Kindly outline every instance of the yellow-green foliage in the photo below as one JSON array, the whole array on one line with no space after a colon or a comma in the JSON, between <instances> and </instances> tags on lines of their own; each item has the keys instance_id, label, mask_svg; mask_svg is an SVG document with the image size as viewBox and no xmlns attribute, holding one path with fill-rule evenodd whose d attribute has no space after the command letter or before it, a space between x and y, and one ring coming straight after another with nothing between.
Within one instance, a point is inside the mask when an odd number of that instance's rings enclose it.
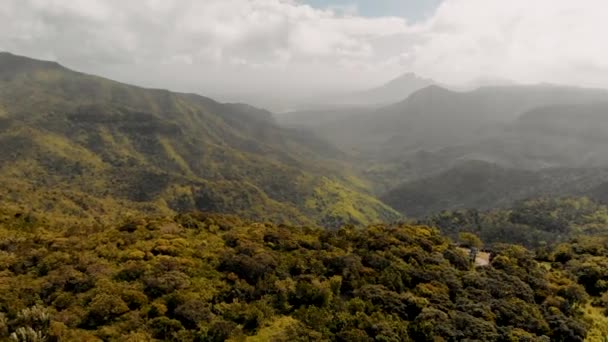
<instances>
[{"instance_id":1,"label":"yellow-green foliage","mask_svg":"<svg viewBox=\"0 0 608 342\"><path fill-rule=\"evenodd\" d=\"M355 191L334 180L323 177L319 182L312 195L306 202L306 207L324 218L324 225L333 226L343 224L373 223L396 220L401 216L398 213L378 200L369 195Z\"/></svg>"},{"instance_id":2,"label":"yellow-green foliage","mask_svg":"<svg viewBox=\"0 0 608 342\"><path fill-rule=\"evenodd\" d=\"M474 209L469 210L446 211L419 221L421 223L439 226L443 232L454 238L461 232L469 232L477 234L485 243L492 244L505 242L521 244L530 247L536 247L551 246L578 236L599 235L608 234L608 206L584 197L580 198L550 198L532 199L521 202L509 209L494 209L483 212Z\"/></svg>"},{"instance_id":3,"label":"yellow-green foliage","mask_svg":"<svg viewBox=\"0 0 608 342\"><path fill-rule=\"evenodd\" d=\"M606 313L606 309L594 307L589 304L586 308L584 308L586 317L592 321L592 325L589 331L586 341L591 342L606 342L608 335L608 316Z\"/></svg>"},{"instance_id":4,"label":"yellow-green foliage","mask_svg":"<svg viewBox=\"0 0 608 342\"><path fill-rule=\"evenodd\" d=\"M299 341L370 340L384 335L388 341L480 340L557 340L566 334L576 341L601 334L600 306L604 302L594 293L587 293L585 285L597 290L598 281L592 284L577 278L587 274L590 263L599 259L573 253L571 261L581 258L582 263L565 261L557 252L544 262L553 262L552 270L547 270L524 247L504 245L495 251L490 266L477 267L436 229L424 226L378 224L361 230L347 225L336 231L250 222L234 216L202 214L179 215L172 218L134 218L116 226L74 225L15 215L8 209L0 212L0 340L14 334L34 332L51 340L222 341ZM586 243L575 248L589 249L594 245Z\"/></svg>"},{"instance_id":5,"label":"yellow-green foliage","mask_svg":"<svg viewBox=\"0 0 608 342\"><path fill-rule=\"evenodd\" d=\"M288 329L297 326L298 321L292 317L286 316L278 317L267 325L260 328L256 334L252 336L248 336L245 338L245 342L256 342L279 341L288 333ZM232 339L231 341L235 342L239 339Z\"/></svg>"},{"instance_id":6,"label":"yellow-green foliage","mask_svg":"<svg viewBox=\"0 0 608 342\"><path fill-rule=\"evenodd\" d=\"M563 243L550 250L550 254L545 256L547 261L551 262L551 273L555 275L561 275L559 284L564 288L569 287L568 294L571 298L578 298L576 307L581 309L588 321L589 330L588 341L605 341L608 334L608 235L587 237L579 237L570 243ZM580 300L582 292L591 295L591 299L587 304ZM577 209L587 211L583 206ZM574 286L579 286L579 290L574 290Z\"/></svg>"},{"instance_id":7,"label":"yellow-green foliage","mask_svg":"<svg viewBox=\"0 0 608 342\"><path fill-rule=\"evenodd\" d=\"M159 140L165 151L168 157L178 165L183 173L187 175L191 175L193 174L189 167L188 163L177 153L171 144L169 140L163 137L160 137Z\"/></svg>"},{"instance_id":8,"label":"yellow-green foliage","mask_svg":"<svg viewBox=\"0 0 608 342\"><path fill-rule=\"evenodd\" d=\"M366 194L365 185L339 168L322 144L311 136L294 135L275 124L270 113L243 105L218 103L205 97L135 87L71 71L55 64L2 54L0 60L6 73L0 81L0 142L0 195L29 210L47 212L60 216L106 222L135 213L166 215L196 209L207 211L237 214L255 219L287 223L318 225L333 222L337 228L342 222L361 224L398 217L392 210ZM313 210L305 204L308 198L316 200ZM331 177L332 181L318 181L323 176Z\"/></svg>"}]
</instances>

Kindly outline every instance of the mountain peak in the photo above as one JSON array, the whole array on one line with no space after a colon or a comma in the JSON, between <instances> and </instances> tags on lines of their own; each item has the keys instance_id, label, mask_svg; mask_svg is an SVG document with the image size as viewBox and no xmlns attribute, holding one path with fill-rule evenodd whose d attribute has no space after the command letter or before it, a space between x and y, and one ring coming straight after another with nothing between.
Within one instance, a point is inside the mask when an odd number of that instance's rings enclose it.
<instances>
[{"instance_id":1,"label":"mountain peak","mask_svg":"<svg viewBox=\"0 0 608 342\"><path fill-rule=\"evenodd\" d=\"M406 72L400 76L391 80L391 81L387 82L385 86L389 84L392 84L402 82L421 81L425 81L430 84L435 83L430 79L426 79L413 72Z\"/></svg>"},{"instance_id":2,"label":"mountain peak","mask_svg":"<svg viewBox=\"0 0 608 342\"><path fill-rule=\"evenodd\" d=\"M442 95L449 95L454 94L454 92L444 87L434 84L428 86L418 90L412 93L404 102L419 99L424 99L435 96Z\"/></svg>"},{"instance_id":3,"label":"mountain peak","mask_svg":"<svg viewBox=\"0 0 608 342\"><path fill-rule=\"evenodd\" d=\"M365 99L366 103L381 104L386 104L398 102L406 98L411 94L421 89L436 83L432 80L423 78L412 72L408 72L388 82L381 86L356 94L357 100Z\"/></svg>"}]
</instances>

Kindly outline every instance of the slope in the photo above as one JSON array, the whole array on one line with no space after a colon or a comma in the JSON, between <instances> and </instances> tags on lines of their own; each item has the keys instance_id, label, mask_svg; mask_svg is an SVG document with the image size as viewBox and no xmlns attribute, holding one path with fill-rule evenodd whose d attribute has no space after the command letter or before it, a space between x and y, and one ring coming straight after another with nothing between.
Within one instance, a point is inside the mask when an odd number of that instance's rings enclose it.
<instances>
[{"instance_id":1,"label":"slope","mask_svg":"<svg viewBox=\"0 0 608 342\"><path fill-rule=\"evenodd\" d=\"M346 150L356 149L368 155L384 159L401 155L405 152L422 149L432 149L468 143L490 136L502 124L511 122L526 112L539 107L562 104L581 104L608 101L608 91L547 85L487 87L468 92L456 92L434 85L415 92L403 101L368 114L350 117L319 128L314 132Z\"/></svg>"},{"instance_id":2,"label":"slope","mask_svg":"<svg viewBox=\"0 0 608 342\"><path fill-rule=\"evenodd\" d=\"M252 218L308 224L323 222L324 206L312 208L305 203L315 194L314 189L326 183L336 184L335 189L344 189L357 193L357 207L371 208L366 214L333 212L332 221L343 223L362 223L399 217L394 211L366 194L363 186L339 168L332 160L340 153L304 132L279 128L270 113L242 104L222 104L198 95L173 93L165 90L143 89L72 71L55 63L39 61L4 53L0 55L0 142L4 148L0 151L0 179L2 199L26 210L45 210L61 215L84 216L97 219L137 212L171 213L176 211L199 210L236 213Z\"/></svg>"},{"instance_id":3,"label":"slope","mask_svg":"<svg viewBox=\"0 0 608 342\"><path fill-rule=\"evenodd\" d=\"M451 169L436 175L403 184L389 191L380 198L384 201L407 216L421 217L444 210L465 209L489 209L499 207L508 207L517 201L540 196L593 195L597 188L608 181L608 169L547 169L539 171L532 171L504 168L494 164L478 161L465 161Z\"/></svg>"},{"instance_id":4,"label":"slope","mask_svg":"<svg viewBox=\"0 0 608 342\"><path fill-rule=\"evenodd\" d=\"M573 168L608 167L605 145L608 92L603 90L543 85L481 88L470 92L456 92L436 86L428 87L413 94L403 102L369 113L323 124L313 130L316 135L329 141L356 158L356 165L359 172L373 183L377 192L382 193L401 183L435 175L451 168L463 160L482 160L509 168L536 170L547 168Z\"/></svg>"}]
</instances>

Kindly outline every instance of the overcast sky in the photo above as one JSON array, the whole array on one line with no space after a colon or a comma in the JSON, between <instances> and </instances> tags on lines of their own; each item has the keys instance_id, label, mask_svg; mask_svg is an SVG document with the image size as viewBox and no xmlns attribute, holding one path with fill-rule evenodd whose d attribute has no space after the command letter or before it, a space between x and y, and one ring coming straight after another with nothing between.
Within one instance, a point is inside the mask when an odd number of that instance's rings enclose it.
<instances>
[{"instance_id":1,"label":"overcast sky","mask_svg":"<svg viewBox=\"0 0 608 342\"><path fill-rule=\"evenodd\" d=\"M288 0L0 0L0 50L58 61L72 68L136 84L197 92L210 95L228 94L238 98L239 94L256 94L262 92L280 97L286 94L303 94L371 87L410 71L443 83L465 83L478 78L495 78L526 82L549 82L608 87L608 20L608 0Z\"/></svg>"}]
</instances>

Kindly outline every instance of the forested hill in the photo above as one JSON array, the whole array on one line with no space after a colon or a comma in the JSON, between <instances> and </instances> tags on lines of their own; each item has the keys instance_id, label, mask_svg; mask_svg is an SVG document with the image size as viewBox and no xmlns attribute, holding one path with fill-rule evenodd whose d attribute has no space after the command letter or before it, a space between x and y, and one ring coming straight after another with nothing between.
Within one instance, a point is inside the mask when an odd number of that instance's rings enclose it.
<instances>
[{"instance_id":1,"label":"forested hill","mask_svg":"<svg viewBox=\"0 0 608 342\"><path fill-rule=\"evenodd\" d=\"M579 198L570 197L562 198L552 198L548 197L519 201L509 208L493 209L484 211L473 209L463 209L451 211L446 211L418 220L418 223L437 227L445 234L453 238L457 238L461 232L473 233L477 235L489 246L504 243L520 244L532 248L540 248L565 242L577 237L588 236L601 236L608 235L608 206L585 197Z\"/></svg>"},{"instance_id":2,"label":"forested hill","mask_svg":"<svg viewBox=\"0 0 608 342\"><path fill-rule=\"evenodd\" d=\"M520 246L505 245L495 248L488 266L475 267L464 250L445 238L434 227L406 225L377 225L361 230L348 227L335 231L256 223L230 216L197 214L165 218L132 220L116 226L55 225L35 216L15 216L11 211L2 211L0 232L0 340L11 335L21 341L31 341L34 337L50 341L153 340L176 341L527 341L599 341L608 332L606 286L608 279L608 241L604 238L580 239L536 255Z\"/></svg>"},{"instance_id":3,"label":"forested hill","mask_svg":"<svg viewBox=\"0 0 608 342\"><path fill-rule=\"evenodd\" d=\"M360 224L399 218L398 213L367 194L366 185L332 161L341 153L305 132L280 128L268 112L241 104L223 104L198 95L173 93L165 90L144 89L68 70L58 64L2 53L0 57L0 167L0 199L24 211L43 211L58 216L111 220L129 213L167 214L195 209L236 214L261 220L334 226L344 223Z\"/></svg>"},{"instance_id":4,"label":"forested hill","mask_svg":"<svg viewBox=\"0 0 608 342\"><path fill-rule=\"evenodd\" d=\"M417 180L407 182L396 187L381 196L382 200L407 216L419 218L445 210L468 209L474 209L485 210L495 208L507 208L519 201L537 197L548 196L558 197L565 196L588 196L601 201L605 198L605 187L608 182L608 168L549 168L537 171L506 168L493 163L478 161L465 161L444 172Z\"/></svg>"}]
</instances>

